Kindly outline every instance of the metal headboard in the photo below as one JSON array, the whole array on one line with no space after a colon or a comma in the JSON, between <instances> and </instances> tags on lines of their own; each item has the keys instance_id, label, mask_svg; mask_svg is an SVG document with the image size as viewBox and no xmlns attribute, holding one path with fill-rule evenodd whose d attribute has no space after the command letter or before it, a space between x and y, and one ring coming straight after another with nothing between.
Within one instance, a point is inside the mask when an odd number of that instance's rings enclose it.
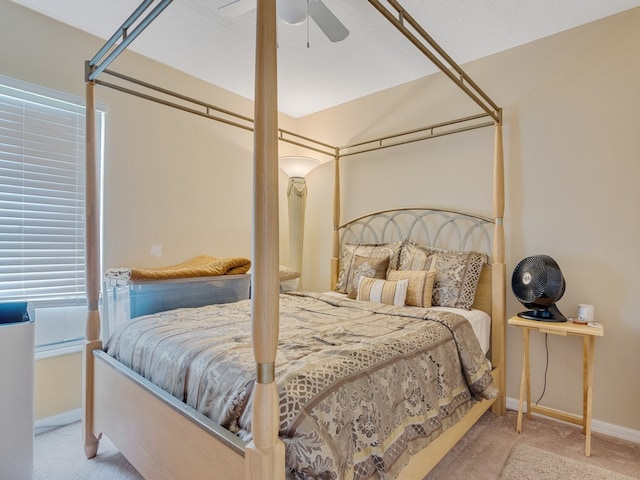
<instances>
[{"instance_id":1,"label":"metal headboard","mask_svg":"<svg viewBox=\"0 0 640 480\"><path fill-rule=\"evenodd\" d=\"M377 244L398 241L409 241L422 245L457 251L476 251L486 253L491 258L494 219L463 212L431 208L402 208L375 212L355 219L340 226L340 244L341 252L347 243L370 244Z\"/></svg>"}]
</instances>

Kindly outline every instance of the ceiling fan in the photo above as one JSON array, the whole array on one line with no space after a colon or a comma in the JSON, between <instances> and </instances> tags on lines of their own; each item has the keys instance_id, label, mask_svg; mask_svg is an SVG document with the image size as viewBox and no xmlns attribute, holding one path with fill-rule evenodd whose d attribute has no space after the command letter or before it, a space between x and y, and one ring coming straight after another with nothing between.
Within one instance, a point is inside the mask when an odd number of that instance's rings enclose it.
<instances>
[{"instance_id":1,"label":"ceiling fan","mask_svg":"<svg viewBox=\"0 0 640 480\"><path fill-rule=\"evenodd\" d=\"M287 24L296 25L303 23L309 17L315 22L331 42L338 42L343 40L349 35L349 31L321 0L277 0L277 7L278 17ZM230 17L235 17L252 10L256 8L256 0L225 0L225 3L218 8L219 12L224 15Z\"/></svg>"}]
</instances>

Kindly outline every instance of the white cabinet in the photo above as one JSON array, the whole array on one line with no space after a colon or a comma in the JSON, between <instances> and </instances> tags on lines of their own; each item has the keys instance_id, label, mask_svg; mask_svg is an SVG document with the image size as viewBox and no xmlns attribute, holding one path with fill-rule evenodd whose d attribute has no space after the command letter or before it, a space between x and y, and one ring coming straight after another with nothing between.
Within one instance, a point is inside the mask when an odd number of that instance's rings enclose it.
<instances>
[{"instance_id":1,"label":"white cabinet","mask_svg":"<svg viewBox=\"0 0 640 480\"><path fill-rule=\"evenodd\" d=\"M33 478L34 409L34 323L26 317L26 321L14 321L16 317L4 315L0 312L0 479L25 480Z\"/></svg>"}]
</instances>

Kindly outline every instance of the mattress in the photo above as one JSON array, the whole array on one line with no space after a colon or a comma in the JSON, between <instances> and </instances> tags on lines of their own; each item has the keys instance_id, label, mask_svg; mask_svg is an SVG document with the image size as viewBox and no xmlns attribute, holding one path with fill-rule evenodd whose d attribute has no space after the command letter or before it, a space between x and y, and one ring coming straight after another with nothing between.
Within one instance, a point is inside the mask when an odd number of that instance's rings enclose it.
<instances>
[{"instance_id":1,"label":"mattress","mask_svg":"<svg viewBox=\"0 0 640 480\"><path fill-rule=\"evenodd\" d=\"M490 347L491 317L486 312L475 309L467 310L458 308L446 307L431 307L432 310L455 313L462 316L468 320L480 344L482 350L486 355Z\"/></svg>"}]
</instances>

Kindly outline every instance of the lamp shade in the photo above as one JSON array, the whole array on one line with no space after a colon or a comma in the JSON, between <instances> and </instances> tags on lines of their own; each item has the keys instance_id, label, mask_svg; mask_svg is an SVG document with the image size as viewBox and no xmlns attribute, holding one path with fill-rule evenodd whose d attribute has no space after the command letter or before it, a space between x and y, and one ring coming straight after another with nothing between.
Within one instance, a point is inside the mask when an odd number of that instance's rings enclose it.
<instances>
[{"instance_id":1,"label":"lamp shade","mask_svg":"<svg viewBox=\"0 0 640 480\"><path fill-rule=\"evenodd\" d=\"M312 170L316 167L320 165L321 161L308 157L294 156L279 157L279 166L290 178L294 178L298 177L303 178Z\"/></svg>"}]
</instances>

